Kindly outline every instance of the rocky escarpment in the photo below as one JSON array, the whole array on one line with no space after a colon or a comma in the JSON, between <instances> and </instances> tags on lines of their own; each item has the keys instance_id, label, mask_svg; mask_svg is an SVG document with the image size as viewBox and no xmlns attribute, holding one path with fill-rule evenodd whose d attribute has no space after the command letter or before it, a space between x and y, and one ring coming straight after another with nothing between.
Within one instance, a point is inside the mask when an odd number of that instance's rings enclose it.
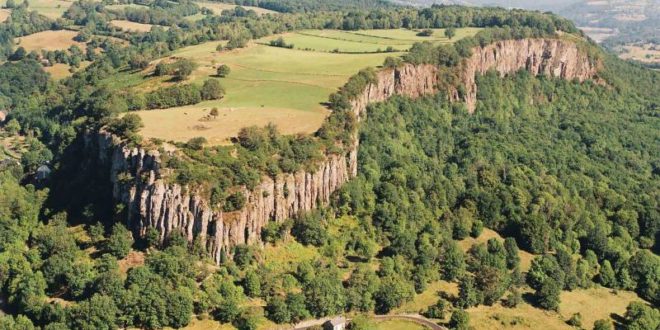
<instances>
[{"instance_id":1,"label":"rocky escarpment","mask_svg":"<svg viewBox=\"0 0 660 330\"><path fill-rule=\"evenodd\" d=\"M254 190L242 189L247 203L242 210L234 212L223 212L214 207L198 192L163 179L168 174L160 167L160 156L158 152L125 145L109 134L98 134L97 141L99 158L109 165L114 198L126 206L129 226L142 236L150 228L157 228L162 238L174 230L182 230L190 241L198 237L207 247L214 259L219 262L222 252L236 245L260 242L261 229L271 221L281 221L329 203L331 194L357 174L357 154L359 142L355 131L353 144L344 155L330 155L312 172L302 171L292 174L281 174L277 178L263 177L261 183ZM528 40L502 41L486 47L475 49L472 56L464 61L459 68L459 76L466 92L461 96L456 89L450 93L450 100L464 99L471 111L475 109L476 99L475 75L494 68L503 75L525 68L536 74L545 74L561 78L584 80L594 76L597 68L586 56L580 53L576 45L565 41L532 39ZM358 119L364 117L368 105L386 100L394 95L402 95L414 98L435 93L439 85L437 68L432 65L419 65L405 64L395 69L383 69L377 73L375 81L367 86L351 103L352 110Z\"/></svg>"},{"instance_id":2,"label":"rocky escarpment","mask_svg":"<svg viewBox=\"0 0 660 330\"><path fill-rule=\"evenodd\" d=\"M576 43L560 39L522 39L520 40L504 40L482 47L474 48L471 56L463 62L460 74L460 79L465 89L462 99L466 104L469 112L473 112L476 108L477 94L476 75L485 73L490 70L495 70L503 76L524 69L535 75L539 75L570 80L577 80L581 82L595 77L598 70L598 65L594 59L589 58L588 54L580 50Z\"/></svg>"},{"instance_id":3,"label":"rocky escarpment","mask_svg":"<svg viewBox=\"0 0 660 330\"><path fill-rule=\"evenodd\" d=\"M357 174L357 135L356 131L353 144L345 155L329 155L313 172L301 171L291 174L281 174L277 178L263 177L261 183L251 191L243 187L242 192L246 199L246 204L242 210L234 212L223 212L209 204L208 200L195 191L163 179L166 174L160 165L160 155L158 151L126 146L110 134L100 133L97 138L99 158L109 164L114 198L127 207L128 225L143 236L149 227L158 228L162 239L174 230L182 230L190 241L199 237L205 244L215 260L219 262L222 251L237 245L259 242L262 228L270 221L281 221L329 203L331 194ZM363 117L369 104L386 100L395 94L413 97L435 93L436 67L430 65L416 66L406 64L399 68L383 70L377 73L376 82L371 84L357 97L352 101L352 109L358 118Z\"/></svg>"}]
</instances>

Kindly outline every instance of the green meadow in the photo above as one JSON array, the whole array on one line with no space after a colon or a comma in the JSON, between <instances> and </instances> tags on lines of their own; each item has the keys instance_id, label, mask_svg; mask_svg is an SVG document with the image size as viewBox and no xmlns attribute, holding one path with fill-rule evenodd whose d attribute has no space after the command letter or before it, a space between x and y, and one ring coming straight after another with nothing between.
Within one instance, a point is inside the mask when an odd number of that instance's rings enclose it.
<instances>
[{"instance_id":1,"label":"green meadow","mask_svg":"<svg viewBox=\"0 0 660 330\"><path fill-rule=\"evenodd\" d=\"M219 65L228 65L232 71L226 78L219 78L227 93L222 100L206 101L198 104L159 110L146 110L136 112L144 119L145 127L141 132L143 136L181 142L197 136L204 136L212 144L225 144L244 127L253 125L264 126L272 122L285 134L312 133L318 129L329 112L324 105L330 95L361 69L380 66L387 56L402 56L414 43L417 32L402 30L380 31L402 39L395 39L366 35L365 31L310 30L297 33L291 33L260 39L245 48L228 51L217 51L216 48L225 42L210 42L181 49L163 59L184 58L193 60L198 66L185 83L200 83L211 78L217 78L216 72ZM110 85L120 88L146 92L172 84L167 77L154 77L152 73L158 60L145 70L137 73L128 73L112 78ZM267 42L280 37L296 46L292 49L268 46ZM432 37L416 37L438 43L450 41L444 37L443 31L437 30ZM207 120L211 108L217 108L220 114L213 120ZM476 28L460 32L462 37L476 33ZM389 45L398 51L383 52Z\"/></svg>"}]
</instances>

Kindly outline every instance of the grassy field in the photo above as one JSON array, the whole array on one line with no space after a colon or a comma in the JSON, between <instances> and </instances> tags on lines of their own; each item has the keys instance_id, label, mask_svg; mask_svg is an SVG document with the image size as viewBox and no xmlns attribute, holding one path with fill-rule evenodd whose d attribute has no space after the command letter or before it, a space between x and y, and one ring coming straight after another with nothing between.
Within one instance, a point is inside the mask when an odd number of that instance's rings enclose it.
<instances>
[{"instance_id":1,"label":"grassy field","mask_svg":"<svg viewBox=\"0 0 660 330\"><path fill-rule=\"evenodd\" d=\"M223 10L234 9L237 5L228 4L224 3L212 2L197 1L198 6L207 8L211 10L214 14L219 15ZM261 15L266 14L276 14L277 12L257 7L247 6L242 7L249 10L254 10L256 13Z\"/></svg>"},{"instance_id":2,"label":"grassy field","mask_svg":"<svg viewBox=\"0 0 660 330\"><path fill-rule=\"evenodd\" d=\"M595 321L599 319L609 319L612 313L621 316L625 313L627 305L633 301L642 301L634 292L628 291L614 291L610 289L602 287L590 288L592 289L578 290L570 292L562 292L561 297L560 312L564 320L568 319L575 313L581 313L582 317L582 324L584 328L591 329Z\"/></svg>"},{"instance_id":3,"label":"grassy field","mask_svg":"<svg viewBox=\"0 0 660 330\"><path fill-rule=\"evenodd\" d=\"M0 9L0 23L1 23L7 20L11 14L11 10L7 9Z\"/></svg>"},{"instance_id":4,"label":"grassy field","mask_svg":"<svg viewBox=\"0 0 660 330\"><path fill-rule=\"evenodd\" d=\"M11 135L6 131L2 128L0 128L0 160L7 158L11 158L15 160L20 161L22 153L26 150L27 146L25 142L25 137L18 135Z\"/></svg>"},{"instance_id":5,"label":"grassy field","mask_svg":"<svg viewBox=\"0 0 660 330\"><path fill-rule=\"evenodd\" d=\"M29 35L24 37L18 38L16 40L17 45L24 47L29 52L33 50L37 51L42 50L63 50L67 49L73 45L78 45L83 51L86 47L84 43L78 42L73 39L78 33L78 32L66 30L52 31L49 30Z\"/></svg>"},{"instance_id":6,"label":"grassy field","mask_svg":"<svg viewBox=\"0 0 660 330\"><path fill-rule=\"evenodd\" d=\"M575 329L565 323L575 313L579 312L582 316L582 328L591 329L595 320L606 319L612 320L612 315L622 316L628 304L639 299L636 294L626 291L620 291L615 294L606 288L599 287L590 289L581 289L570 292L561 292L561 303L559 313L542 310L525 303L513 309L504 307L498 304L491 306L481 306L467 310L471 318L471 325L477 329Z\"/></svg>"},{"instance_id":7,"label":"grassy field","mask_svg":"<svg viewBox=\"0 0 660 330\"><path fill-rule=\"evenodd\" d=\"M373 330L424 330L428 328L413 322L404 320L387 320L389 321L376 322L373 326Z\"/></svg>"},{"instance_id":8,"label":"grassy field","mask_svg":"<svg viewBox=\"0 0 660 330\"><path fill-rule=\"evenodd\" d=\"M300 51L252 44L249 48L222 53L215 51L218 43L212 42L179 50L174 56L193 59L200 65L189 81L200 82L214 76L218 65L227 64L232 71L229 77L220 80L227 92L225 99L205 102L195 105L164 110L138 112L146 122L142 134L147 137L163 138L167 140L184 141L196 136L204 136L213 144L225 143L243 127L254 125L264 126L270 122L275 123L284 134L311 133L318 129L328 113L322 103L353 74L366 67L380 65L388 54L366 54L358 55ZM136 88L147 91L163 84L163 79L148 79L148 72L142 73L147 79L139 79L140 83ZM212 107L218 107L220 114L214 121L200 121Z\"/></svg>"},{"instance_id":9,"label":"grassy field","mask_svg":"<svg viewBox=\"0 0 660 330\"><path fill-rule=\"evenodd\" d=\"M127 8L147 8L149 7L139 4L118 4L114 5L109 5L105 6L106 9L117 10L121 10Z\"/></svg>"},{"instance_id":10,"label":"grassy field","mask_svg":"<svg viewBox=\"0 0 660 330\"><path fill-rule=\"evenodd\" d=\"M393 36L403 38L397 39L365 35L365 31L349 32L330 30L310 30L297 33L284 34L285 41L297 43L296 48L308 48L316 51L272 47L261 44L279 36L262 39L243 49L219 52L215 49L223 42L210 42L177 50L171 57L192 59L199 65L187 82L201 83L207 79L215 77L217 66L225 64L231 68L231 75L220 80L227 92L225 98L193 105L162 110L138 111L146 126L141 133L145 137L183 142L198 136L204 136L212 144L225 144L243 127L254 125L263 126L271 122L277 125L283 134L312 133L318 129L329 112L324 105L330 95L346 82L349 77L366 67L377 67L389 56L402 56L402 52L388 53L374 53L379 49L384 50L390 44L402 50L408 49L416 38L438 42L449 42L440 30L431 38L416 37L416 32L404 30L391 30ZM157 60L147 69L138 73L127 73L112 78L108 83L116 88L145 92L171 84L166 77L155 77L151 76ZM220 115L214 120L202 120L214 106L218 108ZM360 54L332 53L334 49L350 51L372 52ZM467 29L458 31L463 36L475 33L477 29Z\"/></svg>"},{"instance_id":11,"label":"grassy field","mask_svg":"<svg viewBox=\"0 0 660 330\"><path fill-rule=\"evenodd\" d=\"M63 0L29 0L29 9L36 11L41 14L50 18L54 19L62 17L63 13L69 8L74 1L70 0L65 1ZM0 0L0 7L5 6L7 0ZM22 1L16 0L17 5L23 2Z\"/></svg>"},{"instance_id":12,"label":"grassy field","mask_svg":"<svg viewBox=\"0 0 660 330\"><path fill-rule=\"evenodd\" d=\"M398 29L396 30L352 31L328 30L309 30L289 33L281 35L287 44L293 44L295 49L329 52L354 53L377 52L381 52L385 51L389 48L396 51L407 51L415 42L426 41L438 44L453 42L445 37L443 29L436 29L433 35L429 37L421 37L417 36L417 32L412 30ZM462 29L453 40L458 40L464 37L474 35L479 29ZM259 40L256 42L265 44L281 36L272 37L271 36Z\"/></svg>"},{"instance_id":13,"label":"grassy field","mask_svg":"<svg viewBox=\"0 0 660 330\"><path fill-rule=\"evenodd\" d=\"M439 300L439 293L445 293L451 296L458 296L458 284L441 280L429 284L425 291L416 295L412 301L404 303L403 305L393 311L394 314L420 313L424 311L430 306L434 305Z\"/></svg>"},{"instance_id":14,"label":"grassy field","mask_svg":"<svg viewBox=\"0 0 660 330\"><path fill-rule=\"evenodd\" d=\"M46 67L42 68L47 72L50 73L53 79L58 80L71 76L73 72L70 72L70 65L60 63L56 63L51 66ZM87 61L83 61L80 65L81 66L75 70L81 70L89 66L92 62Z\"/></svg>"},{"instance_id":15,"label":"grassy field","mask_svg":"<svg viewBox=\"0 0 660 330\"><path fill-rule=\"evenodd\" d=\"M496 232L492 230L485 228L480 236L477 239L470 237L458 242L458 244L462 249L462 250L467 252L473 245L484 243L485 244L489 239L494 238L502 242L505 240ZM531 261L535 256L528 252L521 250L519 254L521 260L520 267L522 272L528 271L531 265Z\"/></svg>"},{"instance_id":16,"label":"grassy field","mask_svg":"<svg viewBox=\"0 0 660 330\"><path fill-rule=\"evenodd\" d=\"M153 26L154 25L148 24L139 23L123 20L113 20L110 22L112 26L118 27L125 31L130 32L149 32ZM165 29L168 27L164 27Z\"/></svg>"},{"instance_id":17,"label":"grassy field","mask_svg":"<svg viewBox=\"0 0 660 330\"><path fill-rule=\"evenodd\" d=\"M304 261L312 261L320 257L320 255L316 248L309 246L307 247L295 241L291 241L289 242L281 242L276 245L266 245L262 251L262 257L268 267L283 272L294 272L298 264Z\"/></svg>"},{"instance_id":18,"label":"grassy field","mask_svg":"<svg viewBox=\"0 0 660 330\"><path fill-rule=\"evenodd\" d=\"M462 28L456 30L456 36L450 40L444 36L444 29L433 29L434 33L430 37L418 36L419 31L417 30L402 29L388 30L362 30L353 32L349 32L358 35L383 38L386 39L403 40L415 42L426 41L439 41L450 42L462 39L463 38L474 35L482 29L479 28Z\"/></svg>"},{"instance_id":19,"label":"grassy field","mask_svg":"<svg viewBox=\"0 0 660 330\"><path fill-rule=\"evenodd\" d=\"M631 45L621 46L618 50L620 54L619 56L623 59L639 61L649 63L660 63L660 46L651 44L646 44L642 45Z\"/></svg>"}]
</instances>

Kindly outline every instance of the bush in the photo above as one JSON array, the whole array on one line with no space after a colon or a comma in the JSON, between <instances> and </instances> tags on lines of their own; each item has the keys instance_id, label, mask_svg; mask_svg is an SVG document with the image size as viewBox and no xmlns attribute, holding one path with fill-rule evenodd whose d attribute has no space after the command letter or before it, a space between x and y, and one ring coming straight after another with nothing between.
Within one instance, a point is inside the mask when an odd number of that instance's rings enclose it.
<instances>
[{"instance_id":1,"label":"bush","mask_svg":"<svg viewBox=\"0 0 660 330\"><path fill-rule=\"evenodd\" d=\"M417 36L425 37L429 37L433 35L434 31L431 29L425 29L416 34L418 35Z\"/></svg>"},{"instance_id":2,"label":"bush","mask_svg":"<svg viewBox=\"0 0 660 330\"><path fill-rule=\"evenodd\" d=\"M437 319L444 319L445 317L445 312L449 304L446 300L441 298L433 305L428 307L428 308L424 313L423 315L428 318Z\"/></svg>"},{"instance_id":3,"label":"bush","mask_svg":"<svg viewBox=\"0 0 660 330\"><path fill-rule=\"evenodd\" d=\"M294 45L292 44L287 44L283 38L281 37L278 38L270 41L269 44L271 46L275 47L286 48L290 49L294 48Z\"/></svg>"},{"instance_id":4,"label":"bush","mask_svg":"<svg viewBox=\"0 0 660 330\"><path fill-rule=\"evenodd\" d=\"M196 137L191 139L186 143L186 147L191 149L194 150L202 150L204 145L208 142L206 138L202 137Z\"/></svg>"},{"instance_id":5,"label":"bush","mask_svg":"<svg viewBox=\"0 0 660 330\"><path fill-rule=\"evenodd\" d=\"M125 115L120 118L115 119L110 122L107 127L108 131L118 136L126 138L137 133L140 129L144 127L141 117L136 114L130 113Z\"/></svg>"},{"instance_id":6,"label":"bush","mask_svg":"<svg viewBox=\"0 0 660 330\"><path fill-rule=\"evenodd\" d=\"M593 330L612 330L612 324L609 320L605 319L595 320Z\"/></svg>"},{"instance_id":7,"label":"bush","mask_svg":"<svg viewBox=\"0 0 660 330\"><path fill-rule=\"evenodd\" d=\"M226 77L231 73L231 69L228 65L224 64L222 65L220 65L217 69L217 76L222 78Z\"/></svg>"},{"instance_id":8,"label":"bush","mask_svg":"<svg viewBox=\"0 0 660 330\"><path fill-rule=\"evenodd\" d=\"M462 309L456 309L452 314L449 322L449 326L451 329L464 330L468 330L469 328L469 314L465 311Z\"/></svg>"},{"instance_id":9,"label":"bush","mask_svg":"<svg viewBox=\"0 0 660 330\"><path fill-rule=\"evenodd\" d=\"M518 306L522 301L522 296L520 292L516 289L512 288L510 293L508 294L506 299L503 301L502 305L505 307L510 308L514 308Z\"/></svg>"},{"instance_id":10,"label":"bush","mask_svg":"<svg viewBox=\"0 0 660 330\"><path fill-rule=\"evenodd\" d=\"M578 327L578 328L582 326L582 315L579 313L574 313L568 321L567 319L567 324L574 327Z\"/></svg>"},{"instance_id":11,"label":"bush","mask_svg":"<svg viewBox=\"0 0 660 330\"><path fill-rule=\"evenodd\" d=\"M234 192L227 197L223 206L223 211L227 212L231 212L241 210L244 206L246 202L246 199L242 192Z\"/></svg>"},{"instance_id":12,"label":"bush","mask_svg":"<svg viewBox=\"0 0 660 330\"><path fill-rule=\"evenodd\" d=\"M225 92L224 88L220 84L218 80L214 79L210 79L205 81L200 91L202 100L214 100L222 98L224 96ZM216 110L216 117L217 115L217 108Z\"/></svg>"}]
</instances>

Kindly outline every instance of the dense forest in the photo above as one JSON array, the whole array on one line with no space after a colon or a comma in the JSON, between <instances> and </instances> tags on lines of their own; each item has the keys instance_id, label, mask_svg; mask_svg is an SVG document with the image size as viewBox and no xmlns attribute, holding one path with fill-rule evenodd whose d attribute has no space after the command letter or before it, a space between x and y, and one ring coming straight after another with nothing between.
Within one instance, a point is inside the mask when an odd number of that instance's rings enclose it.
<instances>
[{"instance_id":1,"label":"dense forest","mask_svg":"<svg viewBox=\"0 0 660 330\"><path fill-rule=\"evenodd\" d=\"M185 185L206 185L211 202L227 213L243 208L246 198L230 189L238 185L254 188L262 177L312 168L325 154L342 153L357 129L360 137L359 176L336 193L330 207L266 227L261 234L266 246L297 242L318 253L313 259L291 262L285 267L270 262L261 247L240 245L225 254L219 266L211 263L201 241L190 242L178 231L161 241L153 227L140 237L126 227L123 206L112 204L106 174L84 151L87 135L104 128L134 145L144 142L136 132L142 126L138 116L124 113L141 107L158 108L223 97L223 89L213 78L202 85L178 85L140 94L117 93L102 78L140 68L178 48L211 40L225 40L239 48L251 39L292 30L312 28L362 29L397 28L490 27L449 47L419 43L401 60L388 59L387 66L409 63L432 63L451 71L474 47L507 38L557 37L557 32L580 34L571 23L552 15L532 12L437 6L427 9L395 8L379 1L236 1L286 13L260 16L240 8L190 23L183 18L202 11L193 1L141 1L145 9L108 10L102 3L77 2L56 22L29 11L29 5L16 6L8 23L0 23L0 55L10 60L0 65L0 107L9 111L5 131L25 137L27 147L18 163L0 164L0 329L95 329L184 327L196 316L231 324L240 329L255 329L264 317L278 324L345 313L389 313L440 279L459 284L458 298L441 298L423 314L434 319L452 313L448 327L466 329L466 308L502 302L511 309L524 301L542 309L558 310L561 291L599 286L634 291L649 304L633 302L617 325L624 329L656 329L660 323L660 258L660 161L659 74L609 57L585 45L603 61L602 83L561 81L522 72L503 78L492 72L478 78L479 93L476 113L468 114L460 103L449 103L444 93L416 100L398 97L369 108L367 119L358 125L348 108L349 101L374 79L374 70L361 71L328 100L334 112L315 136L282 136L274 126L243 128L233 146L207 147L198 138L178 145L182 156L162 159L173 172L172 180ZM95 63L58 83L50 79L34 54L24 54L12 43L12 38L73 23L82 26L78 37L100 53L72 49L63 54L42 53L56 62L77 62L83 57ZM112 28L107 22L116 18L171 27L130 34ZM463 252L456 241L479 236L486 226L506 238L503 242L493 239ZM47 184L33 180L36 168L50 163L55 173ZM162 74L176 77L189 71L184 62L161 67ZM520 249L536 255L528 272L521 271ZM126 47L96 39L93 35L114 36L130 42ZM142 255L145 263L127 268L128 255ZM266 302L263 308L247 304L257 297ZM530 287L533 295L522 295Z\"/></svg>"}]
</instances>

